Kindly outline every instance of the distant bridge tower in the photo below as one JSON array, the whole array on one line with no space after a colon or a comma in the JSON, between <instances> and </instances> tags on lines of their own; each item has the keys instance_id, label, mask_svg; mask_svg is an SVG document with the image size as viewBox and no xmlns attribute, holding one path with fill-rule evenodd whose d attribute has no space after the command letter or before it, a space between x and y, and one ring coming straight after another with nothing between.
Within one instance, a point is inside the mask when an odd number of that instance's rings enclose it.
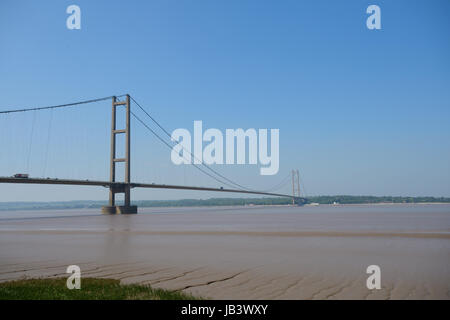
<instances>
[{"instance_id":1,"label":"distant bridge tower","mask_svg":"<svg viewBox=\"0 0 450 320\"><path fill-rule=\"evenodd\" d=\"M299 170L292 170L292 191L293 193L292 204L295 205L295 198L297 198L299 199L301 195L300 194L300 185Z\"/></svg>"},{"instance_id":2,"label":"distant bridge tower","mask_svg":"<svg viewBox=\"0 0 450 320\"><path fill-rule=\"evenodd\" d=\"M112 100L112 114L111 137L110 171L110 181L111 183L109 195L109 205L102 207L102 212L109 214L128 214L137 213L137 206L131 206L130 203L130 130L130 97L127 93L125 101L118 101L115 95ZM125 134L125 158L116 158L116 136L119 134ZM124 106L125 110L126 124L126 129L121 128L117 129L116 122L116 108ZM116 162L125 162L125 182L116 182ZM118 193L124 193L124 206L116 206L115 199L115 195Z\"/></svg>"}]
</instances>

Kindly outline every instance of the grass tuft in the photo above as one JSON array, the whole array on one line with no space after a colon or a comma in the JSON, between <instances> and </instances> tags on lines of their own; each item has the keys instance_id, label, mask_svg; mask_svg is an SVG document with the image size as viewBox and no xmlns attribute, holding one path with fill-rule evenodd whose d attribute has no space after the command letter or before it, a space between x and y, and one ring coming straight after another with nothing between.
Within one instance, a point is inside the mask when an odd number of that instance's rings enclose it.
<instances>
[{"instance_id":1,"label":"grass tuft","mask_svg":"<svg viewBox=\"0 0 450 320\"><path fill-rule=\"evenodd\" d=\"M0 300L192 300L197 298L187 294L177 291L172 291L161 289L154 289L147 285L138 285L134 284L126 285L121 285L119 280L110 279L86 278L81 278L81 289L77 289L69 290L66 285L67 278L54 278L52 279L26 279L0 283Z\"/></svg>"}]
</instances>

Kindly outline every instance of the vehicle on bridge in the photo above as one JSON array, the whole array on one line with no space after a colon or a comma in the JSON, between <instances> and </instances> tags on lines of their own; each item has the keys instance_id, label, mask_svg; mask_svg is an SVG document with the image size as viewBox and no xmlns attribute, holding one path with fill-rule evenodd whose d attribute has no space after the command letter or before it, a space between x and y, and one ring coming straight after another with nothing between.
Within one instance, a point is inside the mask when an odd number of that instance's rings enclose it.
<instances>
[{"instance_id":1,"label":"vehicle on bridge","mask_svg":"<svg viewBox=\"0 0 450 320\"><path fill-rule=\"evenodd\" d=\"M29 174L17 173L19 174L16 174L12 177L16 178L20 178L25 179L29 178Z\"/></svg>"}]
</instances>

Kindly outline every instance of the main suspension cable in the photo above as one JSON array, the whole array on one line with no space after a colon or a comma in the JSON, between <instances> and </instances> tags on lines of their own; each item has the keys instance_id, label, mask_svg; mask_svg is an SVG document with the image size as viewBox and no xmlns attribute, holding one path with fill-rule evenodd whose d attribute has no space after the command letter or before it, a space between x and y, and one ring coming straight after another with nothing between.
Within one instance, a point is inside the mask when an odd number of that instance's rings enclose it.
<instances>
[{"instance_id":1,"label":"main suspension cable","mask_svg":"<svg viewBox=\"0 0 450 320\"><path fill-rule=\"evenodd\" d=\"M92 103L111 99L115 96L110 96L108 97L100 98L82 101L72 103L57 105L40 107L30 108L11 109L9 110L0 111L0 114L16 113L21 112L25 112L52 109L70 107L85 104ZM126 96L124 95L120 95L119 97Z\"/></svg>"},{"instance_id":2,"label":"main suspension cable","mask_svg":"<svg viewBox=\"0 0 450 320\"><path fill-rule=\"evenodd\" d=\"M250 191L251 189L241 185L227 178L198 159L195 155L191 153L191 151L186 149L184 146L180 145L183 149L184 150L190 154L194 159L200 162L200 164L218 176L225 180L234 185L233 188L237 186L238 187ZM130 97L137 106L166 134L170 139L172 143L177 141L174 141L171 135L163 126L159 124L159 122L146 111L131 95Z\"/></svg>"},{"instance_id":3,"label":"main suspension cable","mask_svg":"<svg viewBox=\"0 0 450 320\"><path fill-rule=\"evenodd\" d=\"M172 146L168 143L159 135L153 130L141 119L137 116L134 112L130 111L130 114L137 120L147 129L157 138L166 146L170 149L172 149ZM221 184L223 184L228 186L232 188L235 188L235 186L229 184L221 180L210 174L195 164L193 164L193 166L202 172Z\"/></svg>"}]
</instances>

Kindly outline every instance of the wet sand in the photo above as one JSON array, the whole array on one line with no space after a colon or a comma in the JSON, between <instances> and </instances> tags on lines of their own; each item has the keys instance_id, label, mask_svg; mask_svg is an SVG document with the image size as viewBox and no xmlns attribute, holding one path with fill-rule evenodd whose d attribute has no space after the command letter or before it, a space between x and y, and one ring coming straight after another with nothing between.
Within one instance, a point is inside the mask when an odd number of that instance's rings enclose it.
<instances>
[{"instance_id":1,"label":"wet sand","mask_svg":"<svg viewBox=\"0 0 450 320\"><path fill-rule=\"evenodd\" d=\"M450 205L429 205L324 206L312 207L180 208L141 208L139 215L121 216L102 216L95 210L35 211L0 212L0 282L26 277L47 277L68 276L65 272L68 265L76 264L81 267L82 277L100 277L120 279L124 283L140 283L168 289L181 290L192 294L214 299L450 299ZM375 264L381 267L381 290L368 290L366 286L366 267Z\"/></svg>"}]
</instances>

